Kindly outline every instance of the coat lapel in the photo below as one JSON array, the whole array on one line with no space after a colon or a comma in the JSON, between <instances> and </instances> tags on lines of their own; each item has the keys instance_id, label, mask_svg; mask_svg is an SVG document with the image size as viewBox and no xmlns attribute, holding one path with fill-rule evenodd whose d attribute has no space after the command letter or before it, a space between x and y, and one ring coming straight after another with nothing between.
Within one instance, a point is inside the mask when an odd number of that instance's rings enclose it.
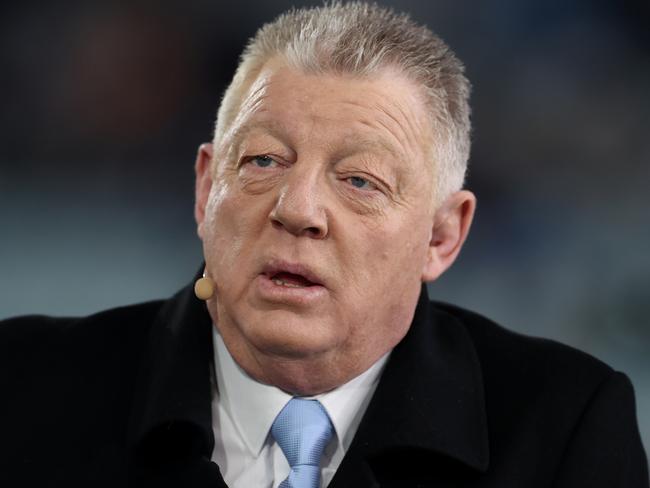
<instances>
[{"instance_id":1,"label":"coat lapel","mask_svg":"<svg viewBox=\"0 0 650 488\"><path fill-rule=\"evenodd\" d=\"M128 444L130 480L132 486L208 486L215 488L225 485L217 467L210 459L214 443L211 424L211 389L214 376L211 372L213 362L211 321L204 303L195 298L191 287L186 287L165 303L152 327L140 368L129 427Z\"/></svg>"},{"instance_id":2,"label":"coat lapel","mask_svg":"<svg viewBox=\"0 0 650 488\"><path fill-rule=\"evenodd\" d=\"M424 285L411 327L404 339L393 351L375 393L352 444L330 486L336 488L347 486L369 487L380 486L388 479L415 480L432 476L432 467L437 464L454 465L479 472L487 469L489 453L482 375L474 347L462 324L450 315L436 309L429 301Z\"/></svg>"}]
</instances>

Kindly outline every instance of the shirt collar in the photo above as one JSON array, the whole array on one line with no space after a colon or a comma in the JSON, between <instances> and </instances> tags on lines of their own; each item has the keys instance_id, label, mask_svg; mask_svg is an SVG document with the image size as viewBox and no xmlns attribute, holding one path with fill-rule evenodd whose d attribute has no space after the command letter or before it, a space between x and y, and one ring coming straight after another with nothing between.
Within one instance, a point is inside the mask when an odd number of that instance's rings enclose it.
<instances>
[{"instance_id":1,"label":"shirt collar","mask_svg":"<svg viewBox=\"0 0 650 488\"><path fill-rule=\"evenodd\" d=\"M340 447L345 451L349 448L358 426L379 382L382 372L390 354L389 351L377 361L366 371L344 384L329 392L316 396L324 407L331 419L335 429Z\"/></svg>"},{"instance_id":2,"label":"shirt collar","mask_svg":"<svg viewBox=\"0 0 650 488\"><path fill-rule=\"evenodd\" d=\"M250 453L255 457L259 455L265 443L273 421L292 396L279 388L258 382L249 376L234 360L228 351L216 327L213 327L214 350L218 395L226 412L232 420ZM389 355L388 352L363 373L341 386L329 392L310 397L319 400L327 412L333 424L339 446L345 451L350 445L361 419L378 383L381 373Z\"/></svg>"}]
</instances>

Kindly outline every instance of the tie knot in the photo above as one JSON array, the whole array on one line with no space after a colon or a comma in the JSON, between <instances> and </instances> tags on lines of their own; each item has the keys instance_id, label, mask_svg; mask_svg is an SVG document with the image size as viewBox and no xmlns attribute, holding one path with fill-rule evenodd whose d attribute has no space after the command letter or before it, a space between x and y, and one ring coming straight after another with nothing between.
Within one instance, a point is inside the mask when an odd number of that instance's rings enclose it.
<instances>
[{"instance_id":1,"label":"tie knot","mask_svg":"<svg viewBox=\"0 0 650 488\"><path fill-rule=\"evenodd\" d=\"M272 435L282 450L292 469L300 465L319 466L322 455L333 434L333 426L327 413L319 401L293 398L283 408L274 421L271 430Z\"/></svg>"}]
</instances>

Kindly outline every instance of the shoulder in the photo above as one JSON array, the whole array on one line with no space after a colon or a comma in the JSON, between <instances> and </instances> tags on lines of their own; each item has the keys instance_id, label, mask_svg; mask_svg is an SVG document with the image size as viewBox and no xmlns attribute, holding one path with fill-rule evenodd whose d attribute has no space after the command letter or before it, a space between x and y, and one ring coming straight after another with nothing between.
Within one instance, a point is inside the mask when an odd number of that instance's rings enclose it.
<instances>
[{"instance_id":1,"label":"shoulder","mask_svg":"<svg viewBox=\"0 0 650 488\"><path fill-rule=\"evenodd\" d=\"M127 363L136 361L150 327L164 302L154 301L145 303L115 308L84 317L55 317L36 315L17 317L0 321L0 381L3 387L15 387L22 391L29 391L29 384L36 388L46 380L62 382L74 382L75 378L112 372Z\"/></svg>"},{"instance_id":2,"label":"shoulder","mask_svg":"<svg viewBox=\"0 0 650 488\"><path fill-rule=\"evenodd\" d=\"M4 456L28 466L36 463L35 451L47 452L44 467L53 466L62 473L75 463L79 466L119 451L124 443L137 380L152 327L164 302L160 301L115 308L84 317L23 316L0 321L0 390L3 395L0 405L0 430L3 434L0 451Z\"/></svg>"},{"instance_id":3,"label":"shoulder","mask_svg":"<svg viewBox=\"0 0 650 488\"><path fill-rule=\"evenodd\" d=\"M26 347L30 349L50 349L55 344L59 346L73 346L78 342L89 340L107 340L111 342L138 335L144 331L156 316L164 301L149 302L114 308L83 317L56 317L41 315L31 315L15 317L0 321L0 347L9 351Z\"/></svg>"},{"instance_id":4,"label":"shoulder","mask_svg":"<svg viewBox=\"0 0 650 488\"><path fill-rule=\"evenodd\" d=\"M473 344L482 375L492 463L515 461L522 468L528 464L534 472L536 459L544 459L549 469L537 475L554 475L558 486L647 486L647 467L638 429L633 387L626 375L617 371L591 355L555 341L515 333L476 313L451 305L432 302L433 314L448 326L463 330Z\"/></svg>"},{"instance_id":5,"label":"shoulder","mask_svg":"<svg viewBox=\"0 0 650 488\"><path fill-rule=\"evenodd\" d=\"M584 352L552 340L528 336L511 331L476 313L451 305L437 303L432 305L438 317L446 317L448 326L461 329L469 338L474 348L482 376L487 416L492 429L505 432L520 429L523 422L536 422L538 428L545 429L544 436L558 436L554 445L561 445L563 441L559 438L571 432L602 389L609 389L610 382L630 391L627 400L633 408L634 400L629 380L598 359Z\"/></svg>"},{"instance_id":6,"label":"shoulder","mask_svg":"<svg viewBox=\"0 0 650 488\"><path fill-rule=\"evenodd\" d=\"M432 302L431 306L435 309L436 313L451 319L453 323L460 323L474 345L483 373L487 380L497 379L501 382L518 382L532 384L539 389L550 383L556 389L563 384L590 389L615 374L614 370L602 361L585 352L553 340L530 336L514 332L477 313L446 303Z\"/></svg>"}]
</instances>

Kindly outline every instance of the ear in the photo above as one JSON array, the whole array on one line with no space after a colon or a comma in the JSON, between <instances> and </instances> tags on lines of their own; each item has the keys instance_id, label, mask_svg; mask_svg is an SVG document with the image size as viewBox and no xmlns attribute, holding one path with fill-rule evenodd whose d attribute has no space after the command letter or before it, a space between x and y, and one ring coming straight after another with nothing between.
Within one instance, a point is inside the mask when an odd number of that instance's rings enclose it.
<instances>
[{"instance_id":1,"label":"ear","mask_svg":"<svg viewBox=\"0 0 650 488\"><path fill-rule=\"evenodd\" d=\"M422 273L422 281L434 281L453 264L469 232L476 206L476 198L473 193L465 190L452 194L439 208L435 213L428 255Z\"/></svg>"},{"instance_id":2,"label":"ear","mask_svg":"<svg viewBox=\"0 0 650 488\"><path fill-rule=\"evenodd\" d=\"M205 218L205 210L212 185L213 180L212 175L212 169L213 147L211 143L204 143L199 146L195 166L196 179L195 188L195 205L194 209L195 219L197 223L197 233L202 239L202 225Z\"/></svg>"}]
</instances>

